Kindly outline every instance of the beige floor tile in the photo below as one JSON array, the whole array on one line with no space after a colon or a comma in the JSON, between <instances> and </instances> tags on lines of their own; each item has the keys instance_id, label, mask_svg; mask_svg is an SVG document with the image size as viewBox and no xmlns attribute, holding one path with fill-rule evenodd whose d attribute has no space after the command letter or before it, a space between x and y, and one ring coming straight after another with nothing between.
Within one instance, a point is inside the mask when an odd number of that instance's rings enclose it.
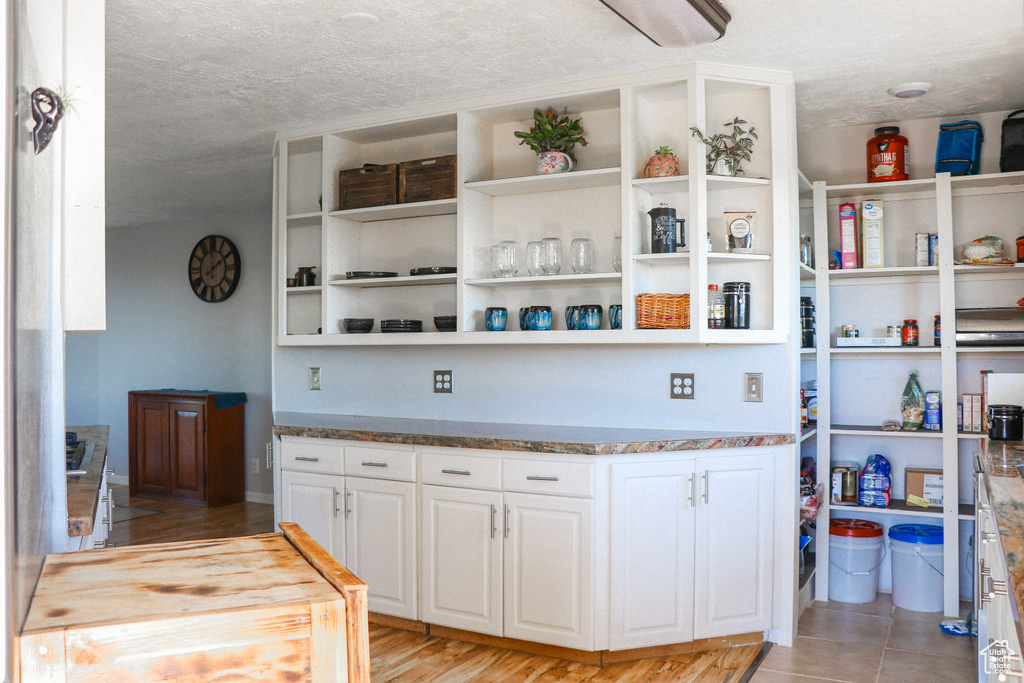
<instances>
[{"instance_id":1,"label":"beige floor tile","mask_svg":"<svg viewBox=\"0 0 1024 683\"><path fill-rule=\"evenodd\" d=\"M848 612L873 616L890 617L893 607L891 599L891 594L885 593L878 593L875 601L870 603L856 604L844 603L833 601L814 601L810 607L835 611Z\"/></svg>"},{"instance_id":2,"label":"beige floor tile","mask_svg":"<svg viewBox=\"0 0 1024 683\"><path fill-rule=\"evenodd\" d=\"M893 619L886 647L892 649L939 654L946 657L953 657L965 659L975 659L977 640L969 636L956 636L944 633L938 626L938 619L933 623L921 621Z\"/></svg>"},{"instance_id":3,"label":"beige floor tile","mask_svg":"<svg viewBox=\"0 0 1024 683\"><path fill-rule=\"evenodd\" d=\"M872 616L850 612L833 611L809 607L800 618L798 635L829 640L881 646L885 645L891 620L885 617Z\"/></svg>"},{"instance_id":4,"label":"beige floor tile","mask_svg":"<svg viewBox=\"0 0 1024 683\"><path fill-rule=\"evenodd\" d=\"M913 683L965 683L977 679L976 662L972 660L948 658L926 653L887 649L884 655L878 680L886 682ZM963 640L973 640L967 637Z\"/></svg>"},{"instance_id":5,"label":"beige floor tile","mask_svg":"<svg viewBox=\"0 0 1024 683\"><path fill-rule=\"evenodd\" d=\"M920 612L894 607L892 613L893 619L921 621L931 623L938 623L946 619L943 612ZM971 602L963 600L960 604L960 617L964 618L972 612L973 606Z\"/></svg>"},{"instance_id":6,"label":"beige floor tile","mask_svg":"<svg viewBox=\"0 0 1024 683\"><path fill-rule=\"evenodd\" d=\"M838 679L831 679L803 676L803 675L771 671L760 669L752 676L749 683L834 683ZM839 683L848 683L844 681Z\"/></svg>"},{"instance_id":7,"label":"beige floor tile","mask_svg":"<svg viewBox=\"0 0 1024 683\"><path fill-rule=\"evenodd\" d=\"M863 645L799 636L792 648L777 646L772 648L760 666L760 670L780 672L858 683L875 683L876 672L882 656L882 645Z\"/></svg>"}]
</instances>

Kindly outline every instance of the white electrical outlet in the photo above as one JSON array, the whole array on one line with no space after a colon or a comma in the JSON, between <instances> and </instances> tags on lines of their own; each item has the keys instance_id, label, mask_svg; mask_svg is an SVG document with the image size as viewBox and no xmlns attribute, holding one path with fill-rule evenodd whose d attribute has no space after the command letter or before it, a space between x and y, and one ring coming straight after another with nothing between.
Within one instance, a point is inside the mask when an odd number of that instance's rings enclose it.
<instances>
[{"instance_id":1,"label":"white electrical outlet","mask_svg":"<svg viewBox=\"0 0 1024 683\"><path fill-rule=\"evenodd\" d=\"M762 402L763 398L763 377L762 373L744 373L744 401L749 402Z\"/></svg>"},{"instance_id":2,"label":"white electrical outlet","mask_svg":"<svg viewBox=\"0 0 1024 683\"><path fill-rule=\"evenodd\" d=\"M694 399L695 391L694 373L670 373L670 398L677 399Z\"/></svg>"},{"instance_id":3,"label":"white electrical outlet","mask_svg":"<svg viewBox=\"0 0 1024 683\"><path fill-rule=\"evenodd\" d=\"M250 468L252 474L259 474L259 460L255 458L250 460Z\"/></svg>"},{"instance_id":4,"label":"white electrical outlet","mask_svg":"<svg viewBox=\"0 0 1024 683\"><path fill-rule=\"evenodd\" d=\"M434 393L453 393L453 374L451 370L433 370L432 382Z\"/></svg>"},{"instance_id":5,"label":"white electrical outlet","mask_svg":"<svg viewBox=\"0 0 1024 683\"><path fill-rule=\"evenodd\" d=\"M309 367L309 390L321 390L321 368L317 367Z\"/></svg>"}]
</instances>

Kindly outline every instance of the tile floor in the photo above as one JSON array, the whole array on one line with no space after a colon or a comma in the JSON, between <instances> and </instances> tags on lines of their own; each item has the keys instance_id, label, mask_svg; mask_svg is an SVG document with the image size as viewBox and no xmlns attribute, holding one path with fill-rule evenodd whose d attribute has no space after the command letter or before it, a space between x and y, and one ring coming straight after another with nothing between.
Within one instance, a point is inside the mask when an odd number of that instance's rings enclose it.
<instances>
[{"instance_id":1,"label":"tile floor","mask_svg":"<svg viewBox=\"0 0 1024 683\"><path fill-rule=\"evenodd\" d=\"M937 625L945 618L940 614L913 612L894 607L890 594L880 594L876 602L860 605L831 602L814 602L804 613L799 624L798 637L792 648L773 646L749 683L816 683L820 682L865 683L966 683L977 679L975 652L977 638L947 635ZM962 614L969 614L970 603L962 603Z\"/></svg>"}]
</instances>

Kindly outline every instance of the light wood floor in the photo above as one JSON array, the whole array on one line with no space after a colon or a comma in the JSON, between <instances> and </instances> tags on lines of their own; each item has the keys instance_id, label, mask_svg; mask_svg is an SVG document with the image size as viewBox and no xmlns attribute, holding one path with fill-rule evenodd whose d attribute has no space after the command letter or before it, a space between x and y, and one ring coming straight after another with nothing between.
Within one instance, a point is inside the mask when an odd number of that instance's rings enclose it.
<instances>
[{"instance_id":1,"label":"light wood floor","mask_svg":"<svg viewBox=\"0 0 1024 683\"><path fill-rule=\"evenodd\" d=\"M431 636L370 624L371 676L373 683L403 682L490 683L739 683L760 650L760 646L752 645L692 654L642 660L600 667ZM248 535L273 532L273 506L246 502L212 509L178 503L128 496L127 486L111 485L115 505L163 511L162 513L114 523L110 541L119 546Z\"/></svg>"}]
</instances>

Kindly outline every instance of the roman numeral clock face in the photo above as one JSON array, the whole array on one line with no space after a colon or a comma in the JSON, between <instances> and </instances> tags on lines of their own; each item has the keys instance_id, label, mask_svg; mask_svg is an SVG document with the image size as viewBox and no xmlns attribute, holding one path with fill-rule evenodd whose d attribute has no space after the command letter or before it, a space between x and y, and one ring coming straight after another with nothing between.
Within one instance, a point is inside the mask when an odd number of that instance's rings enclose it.
<instances>
[{"instance_id":1,"label":"roman numeral clock face","mask_svg":"<svg viewBox=\"0 0 1024 683\"><path fill-rule=\"evenodd\" d=\"M201 300L214 303L227 299L236 290L240 277L241 263L239 251L232 242L224 236L210 235L200 240L193 250L189 260L189 280L192 289Z\"/></svg>"}]
</instances>

